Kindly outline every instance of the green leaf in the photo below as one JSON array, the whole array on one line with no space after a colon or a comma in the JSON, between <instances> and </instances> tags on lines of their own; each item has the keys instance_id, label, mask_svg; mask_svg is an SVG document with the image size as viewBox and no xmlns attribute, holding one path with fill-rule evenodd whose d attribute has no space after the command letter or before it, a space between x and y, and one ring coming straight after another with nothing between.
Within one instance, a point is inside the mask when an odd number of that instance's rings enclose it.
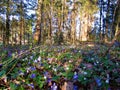
<instances>
[{"instance_id":1,"label":"green leaf","mask_svg":"<svg viewBox=\"0 0 120 90\"><path fill-rule=\"evenodd\" d=\"M42 90L42 86L43 87L45 82L43 81L41 81L39 85L39 86Z\"/></svg>"},{"instance_id":2,"label":"green leaf","mask_svg":"<svg viewBox=\"0 0 120 90\"><path fill-rule=\"evenodd\" d=\"M0 77L4 76L6 72L7 71L3 70L0 72Z\"/></svg>"},{"instance_id":3,"label":"green leaf","mask_svg":"<svg viewBox=\"0 0 120 90\"><path fill-rule=\"evenodd\" d=\"M10 86L11 90L16 90L17 86L13 83L11 81ZM21 90L23 90L22 88Z\"/></svg>"},{"instance_id":4,"label":"green leaf","mask_svg":"<svg viewBox=\"0 0 120 90\"><path fill-rule=\"evenodd\" d=\"M20 90L25 90L23 86L21 86L17 89Z\"/></svg>"},{"instance_id":5,"label":"green leaf","mask_svg":"<svg viewBox=\"0 0 120 90\"><path fill-rule=\"evenodd\" d=\"M67 79L72 79L73 75L74 75L73 72L69 72L67 75Z\"/></svg>"},{"instance_id":6,"label":"green leaf","mask_svg":"<svg viewBox=\"0 0 120 90\"><path fill-rule=\"evenodd\" d=\"M51 79L54 81L57 81L60 77L59 76L55 76Z\"/></svg>"}]
</instances>

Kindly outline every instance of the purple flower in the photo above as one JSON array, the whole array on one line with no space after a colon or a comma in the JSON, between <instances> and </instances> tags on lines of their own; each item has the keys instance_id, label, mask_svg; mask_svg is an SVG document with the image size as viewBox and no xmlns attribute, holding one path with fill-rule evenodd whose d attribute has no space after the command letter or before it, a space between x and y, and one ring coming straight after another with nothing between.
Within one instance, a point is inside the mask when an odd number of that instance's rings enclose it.
<instances>
[{"instance_id":1,"label":"purple flower","mask_svg":"<svg viewBox=\"0 0 120 90\"><path fill-rule=\"evenodd\" d=\"M34 84L30 83L32 84L29 84L27 85L31 87L34 88Z\"/></svg>"},{"instance_id":2,"label":"purple flower","mask_svg":"<svg viewBox=\"0 0 120 90\"><path fill-rule=\"evenodd\" d=\"M48 61L51 61L52 59L53 58L48 58Z\"/></svg>"},{"instance_id":3,"label":"purple flower","mask_svg":"<svg viewBox=\"0 0 120 90\"><path fill-rule=\"evenodd\" d=\"M120 46L120 42L119 42L116 40L115 39L114 46L119 47Z\"/></svg>"},{"instance_id":4,"label":"purple flower","mask_svg":"<svg viewBox=\"0 0 120 90\"><path fill-rule=\"evenodd\" d=\"M20 67L21 67L21 63L18 63L17 66Z\"/></svg>"},{"instance_id":5,"label":"purple flower","mask_svg":"<svg viewBox=\"0 0 120 90\"><path fill-rule=\"evenodd\" d=\"M118 83L120 83L120 78L117 78L116 81Z\"/></svg>"},{"instance_id":6,"label":"purple flower","mask_svg":"<svg viewBox=\"0 0 120 90\"><path fill-rule=\"evenodd\" d=\"M18 73L21 73L23 71L19 70Z\"/></svg>"},{"instance_id":7,"label":"purple flower","mask_svg":"<svg viewBox=\"0 0 120 90\"><path fill-rule=\"evenodd\" d=\"M48 74L47 70L45 73L44 71L44 75L47 76Z\"/></svg>"},{"instance_id":8,"label":"purple flower","mask_svg":"<svg viewBox=\"0 0 120 90\"><path fill-rule=\"evenodd\" d=\"M79 52L75 49L72 51L75 53Z\"/></svg>"},{"instance_id":9,"label":"purple flower","mask_svg":"<svg viewBox=\"0 0 120 90\"><path fill-rule=\"evenodd\" d=\"M59 53L60 51L58 48L57 52Z\"/></svg>"},{"instance_id":10,"label":"purple flower","mask_svg":"<svg viewBox=\"0 0 120 90\"><path fill-rule=\"evenodd\" d=\"M30 56L31 61L33 58L33 56Z\"/></svg>"},{"instance_id":11,"label":"purple flower","mask_svg":"<svg viewBox=\"0 0 120 90\"><path fill-rule=\"evenodd\" d=\"M30 60L28 63L29 64L31 64Z\"/></svg>"},{"instance_id":12,"label":"purple flower","mask_svg":"<svg viewBox=\"0 0 120 90\"><path fill-rule=\"evenodd\" d=\"M51 87L51 90L57 90L58 87L57 86L55 82Z\"/></svg>"},{"instance_id":13,"label":"purple flower","mask_svg":"<svg viewBox=\"0 0 120 90\"><path fill-rule=\"evenodd\" d=\"M4 65L0 64L0 68L2 68L2 66Z\"/></svg>"},{"instance_id":14,"label":"purple flower","mask_svg":"<svg viewBox=\"0 0 120 90\"><path fill-rule=\"evenodd\" d=\"M74 85L73 88L73 90L78 90L78 86L76 85Z\"/></svg>"},{"instance_id":15,"label":"purple flower","mask_svg":"<svg viewBox=\"0 0 120 90\"><path fill-rule=\"evenodd\" d=\"M37 63L39 61L35 60L34 59L34 63Z\"/></svg>"},{"instance_id":16,"label":"purple flower","mask_svg":"<svg viewBox=\"0 0 120 90\"><path fill-rule=\"evenodd\" d=\"M73 79L76 80L78 79L78 75L77 72L74 72L74 74Z\"/></svg>"},{"instance_id":17,"label":"purple flower","mask_svg":"<svg viewBox=\"0 0 120 90\"><path fill-rule=\"evenodd\" d=\"M78 78L78 75L74 75L73 78L75 80L79 79Z\"/></svg>"},{"instance_id":18,"label":"purple flower","mask_svg":"<svg viewBox=\"0 0 120 90\"><path fill-rule=\"evenodd\" d=\"M43 66L45 65L41 63L40 65Z\"/></svg>"},{"instance_id":19,"label":"purple flower","mask_svg":"<svg viewBox=\"0 0 120 90\"><path fill-rule=\"evenodd\" d=\"M20 54L20 50L17 50L17 53Z\"/></svg>"},{"instance_id":20,"label":"purple flower","mask_svg":"<svg viewBox=\"0 0 120 90\"><path fill-rule=\"evenodd\" d=\"M96 77L95 80L98 86L101 86L102 85L101 80L101 79Z\"/></svg>"},{"instance_id":21,"label":"purple flower","mask_svg":"<svg viewBox=\"0 0 120 90\"><path fill-rule=\"evenodd\" d=\"M47 78L47 81L48 83L51 82L51 78Z\"/></svg>"},{"instance_id":22,"label":"purple flower","mask_svg":"<svg viewBox=\"0 0 120 90\"><path fill-rule=\"evenodd\" d=\"M94 61L94 65L96 66L97 65Z\"/></svg>"},{"instance_id":23,"label":"purple flower","mask_svg":"<svg viewBox=\"0 0 120 90\"><path fill-rule=\"evenodd\" d=\"M32 71L35 71L37 69L34 67L30 67L31 72Z\"/></svg>"},{"instance_id":24,"label":"purple flower","mask_svg":"<svg viewBox=\"0 0 120 90\"><path fill-rule=\"evenodd\" d=\"M111 90L110 86L108 89L109 90Z\"/></svg>"},{"instance_id":25,"label":"purple flower","mask_svg":"<svg viewBox=\"0 0 120 90\"><path fill-rule=\"evenodd\" d=\"M8 52L8 57L11 57L12 55L12 54L9 50Z\"/></svg>"},{"instance_id":26,"label":"purple flower","mask_svg":"<svg viewBox=\"0 0 120 90\"><path fill-rule=\"evenodd\" d=\"M30 78L32 78L32 79L36 77L36 74L32 73L34 74L31 74Z\"/></svg>"},{"instance_id":27,"label":"purple flower","mask_svg":"<svg viewBox=\"0 0 120 90\"><path fill-rule=\"evenodd\" d=\"M19 75L24 75L24 73L20 70L18 71Z\"/></svg>"}]
</instances>

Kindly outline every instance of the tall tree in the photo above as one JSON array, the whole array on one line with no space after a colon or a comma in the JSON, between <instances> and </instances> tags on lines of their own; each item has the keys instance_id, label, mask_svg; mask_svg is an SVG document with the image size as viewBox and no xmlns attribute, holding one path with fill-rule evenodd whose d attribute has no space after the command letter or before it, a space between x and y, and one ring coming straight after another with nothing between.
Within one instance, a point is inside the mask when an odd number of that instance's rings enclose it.
<instances>
[{"instance_id":1,"label":"tall tree","mask_svg":"<svg viewBox=\"0 0 120 90\"><path fill-rule=\"evenodd\" d=\"M72 5L73 7L71 13L71 38L72 36L71 40L72 38L72 43L75 44L76 31L76 15L77 17L76 11L76 7L75 0L73 0Z\"/></svg>"},{"instance_id":2,"label":"tall tree","mask_svg":"<svg viewBox=\"0 0 120 90\"><path fill-rule=\"evenodd\" d=\"M22 45L23 38L22 40L22 38L24 34L23 31L24 33L24 16L23 5L23 1L21 0L20 3L20 8L19 6L20 10L19 8L20 12L19 10L20 14L20 45Z\"/></svg>"},{"instance_id":3,"label":"tall tree","mask_svg":"<svg viewBox=\"0 0 120 90\"><path fill-rule=\"evenodd\" d=\"M5 43L4 36L5 38L5 30L6 26L5 28L5 23L3 19L0 17L0 42Z\"/></svg>"},{"instance_id":4,"label":"tall tree","mask_svg":"<svg viewBox=\"0 0 120 90\"><path fill-rule=\"evenodd\" d=\"M41 43L42 29L42 24L43 16L42 18L43 14L43 1L45 0L38 0L37 4L38 2L38 4L36 12L37 18L36 27L36 31L34 35L34 37L38 43L39 45Z\"/></svg>"},{"instance_id":5,"label":"tall tree","mask_svg":"<svg viewBox=\"0 0 120 90\"><path fill-rule=\"evenodd\" d=\"M114 17L113 18L114 18L114 21L113 21L113 28L115 30L114 32L116 32L114 33L114 39L116 39L120 41L120 39L119 39L120 37L119 34L120 34L120 0L117 0L117 4L116 3L115 10L114 10ZM119 37L119 38L118 37Z\"/></svg>"},{"instance_id":6,"label":"tall tree","mask_svg":"<svg viewBox=\"0 0 120 90\"><path fill-rule=\"evenodd\" d=\"M6 5L6 32L5 39L6 43L4 44L8 45L9 43L10 31L10 0L7 0Z\"/></svg>"},{"instance_id":7,"label":"tall tree","mask_svg":"<svg viewBox=\"0 0 120 90\"><path fill-rule=\"evenodd\" d=\"M90 29L91 29L92 22L95 20L93 20L94 18L93 14L97 12L98 8L97 7L97 0L86 0L88 1L84 0L79 0L79 2L81 3L80 12L80 16L81 24L80 28L81 26L80 37L80 41L87 41L89 38L89 34L88 34Z\"/></svg>"}]
</instances>

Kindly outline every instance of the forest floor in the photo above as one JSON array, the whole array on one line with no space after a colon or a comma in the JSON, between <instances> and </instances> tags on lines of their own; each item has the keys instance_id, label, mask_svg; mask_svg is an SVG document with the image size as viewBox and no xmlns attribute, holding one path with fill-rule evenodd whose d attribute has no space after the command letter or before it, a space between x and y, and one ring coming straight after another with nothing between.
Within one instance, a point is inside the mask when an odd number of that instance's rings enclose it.
<instances>
[{"instance_id":1,"label":"forest floor","mask_svg":"<svg viewBox=\"0 0 120 90\"><path fill-rule=\"evenodd\" d=\"M72 45L66 46L65 45L59 46L52 46L48 45L44 46L45 45L31 47L32 46L11 46L5 47L1 46L0 49L0 90L4 89L17 90L120 90L120 47L114 45L111 47L107 44L99 44L91 42L87 42L89 43L80 43L82 44L76 46Z\"/></svg>"}]
</instances>

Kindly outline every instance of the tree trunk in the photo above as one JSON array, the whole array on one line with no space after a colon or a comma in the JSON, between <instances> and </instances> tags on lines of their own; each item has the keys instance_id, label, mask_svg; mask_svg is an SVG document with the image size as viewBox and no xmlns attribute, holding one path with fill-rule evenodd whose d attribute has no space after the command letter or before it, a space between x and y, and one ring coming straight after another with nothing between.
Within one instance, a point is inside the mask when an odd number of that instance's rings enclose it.
<instances>
[{"instance_id":1,"label":"tree trunk","mask_svg":"<svg viewBox=\"0 0 120 90\"><path fill-rule=\"evenodd\" d=\"M20 18L20 45L22 45L22 41L24 40L22 40L24 36L23 37L24 33L24 16L23 12L24 14L23 7L23 1L21 0L20 7L20 13L21 17Z\"/></svg>"},{"instance_id":2,"label":"tree trunk","mask_svg":"<svg viewBox=\"0 0 120 90\"><path fill-rule=\"evenodd\" d=\"M25 20L23 20L23 33L24 45L26 44L25 41L25 37L26 31L25 33L26 28L24 27L26 26L25 23L26 25Z\"/></svg>"},{"instance_id":3,"label":"tree trunk","mask_svg":"<svg viewBox=\"0 0 120 90\"><path fill-rule=\"evenodd\" d=\"M117 40L119 40L120 41L119 37L120 39L120 36L118 36L120 31L119 25L119 21L116 26L116 30L114 39Z\"/></svg>"},{"instance_id":4,"label":"tree trunk","mask_svg":"<svg viewBox=\"0 0 120 90\"><path fill-rule=\"evenodd\" d=\"M106 30L105 35L105 42L109 41L108 40L108 30L109 26L107 21L109 12L110 4L110 0L108 0L107 4L107 8L106 21L106 26L105 24L106 28L105 32Z\"/></svg>"},{"instance_id":5,"label":"tree trunk","mask_svg":"<svg viewBox=\"0 0 120 90\"><path fill-rule=\"evenodd\" d=\"M80 38L81 40L79 41L87 41L88 39L88 15L87 14L83 14L83 16L81 18L82 22L81 23L81 27Z\"/></svg>"},{"instance_id":6,"label":"tree trunk","mask_svg":"<svg viewBox=\"0 0 120 90\"><path fill-rule=\"evenodd\" d=\"M17 36L15 31L15 46L17 43Z\"/></svg>"},{"instance_id":7,"label":"tree trunk","mask_svg":"<svg viewBox=\"0 0 120 90\"><path fill-rule=\"evenodd\" d=\"M30 36L28 32L28 46L30 42Z\"/></svg>"},{"instance_id":8,"label":"tree trunk","mask_svg":"<svg viewBox=\"0 0 120 90\"><path fill-rule=\"evenodd\" d=\"M5 40L5 44L8 45L9 43L10 31L10 17L9 19L10 13L10 7L9 3L10 5L10 0L7 1L7 6L6 19L6 31Z\"/></svg>"},{"instance_id":9,"label":"tree trunk","mask_svg":"<svg viewBox=\"0 0 120 90\"><path fill-rule=\"evenodd\" d=\"M76 30L76 28L75 17L76 19L75 14L73 11L72 20L71 33L72 39L72 43L74 46L75 42Z\"/></svg>"},{"instance_id":10,"label":"tree trunk","mask_svg":"<svg viewBox=\"0 0 120 90\"><path fill-rule=\"evenodd\" d=\"M114 39L118 39L118 37L120 30L120 8L119 10L120 6L120 0L118 0L117 4L114 11L114 15L113 19L114 17L113 28L115 30L114 33L115 31L114 38Z\"/></svg>"},{"instance_id":11,"label":"tree trunk","mask_svg":"<svg viewBox=\"0 0 120 90\"><path fill-rule=\"evenodd\" d=\"M37 26L38 24L37 32L39 32L38 40L38 44L42 43L41 42L42 34L42 24L43 16L42 18L43 14L43 4L44 0L38 0L38 5L37 16L38 14L37 21Z\"/></svg>"},{"instance_id":12,"label":"tree trunk","mask_svg":"<svg viewBox=\"0 0 120 90\"><path fill-rule=\"evenodd\" d=\"M22 45L22 44L23 38L22 40L23 36L23 18L21 16L20 27L20 45Z\"/></svg>"},{"instance_id":13,"label":"tree trunk","mask_svg":"<svg viewBox=\"0 0 120 90\"><path fill-rule=\"evenodd\" d=\"M103 0L101 0L100 3L100 29L99 27L100 31L99 29L100 38L102 41L102 6Z\"/></svg>"}]
</instances>

